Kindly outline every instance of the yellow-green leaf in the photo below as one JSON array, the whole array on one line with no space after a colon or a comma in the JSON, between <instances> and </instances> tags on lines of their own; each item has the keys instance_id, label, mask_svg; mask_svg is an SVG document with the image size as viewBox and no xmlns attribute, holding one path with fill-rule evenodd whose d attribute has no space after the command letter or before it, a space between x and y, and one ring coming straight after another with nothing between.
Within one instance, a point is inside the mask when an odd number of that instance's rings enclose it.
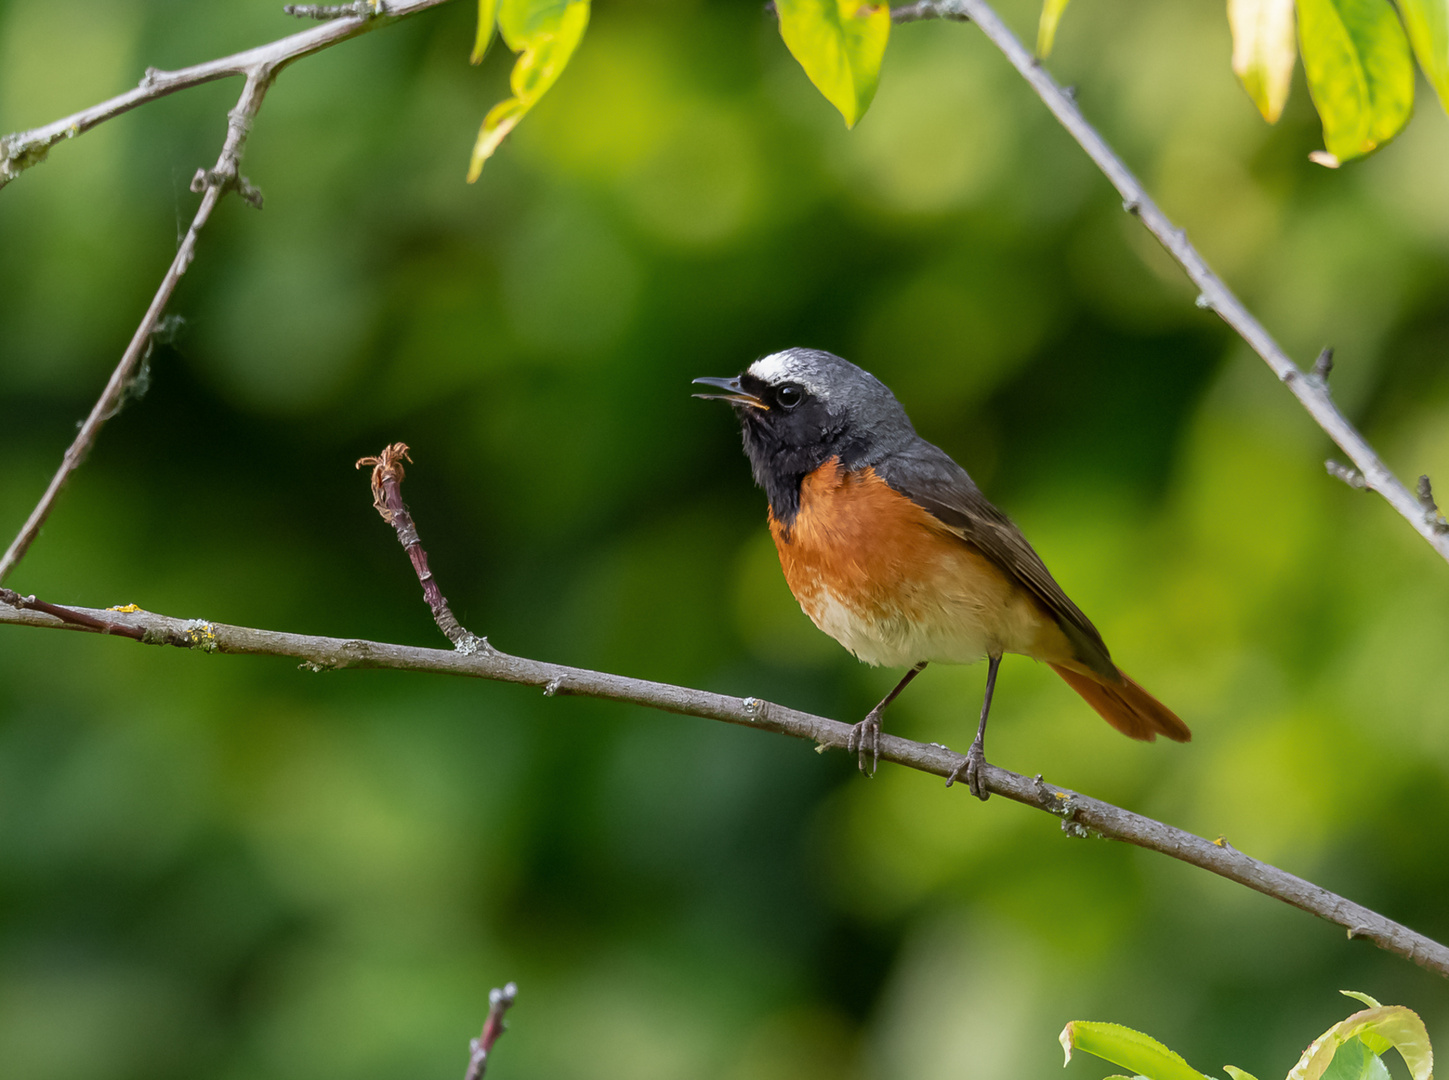
<instances>
[{"instance_id":1,"label":"yellow-green leaf","mask_svg":"<svg viewBox=\"0 0 1449 1080\"><path fill-rule=\"evenodd\" d=\"M1360 1002L1370 1009L1376 1009L1381 1007L1381 1003L1378 1000L1367 994L1359 991L1341 990L1340 994Z\"/></svg>"},{"instance_id":2,"label":"yellow-green leaf","mask_svg":"<svg viewBox=\"0 0 1449 1080\"><path fill-rule=\"evenodd\" d=\"M1039 58L1044 59L1049 56L1053 47L1057 27L1069 0L1045 0L1039 22L1036 52Z\"/></svg>"},{"instance_id":3,"label":"yellow-green leaf","mask_svg":"<svg viewBox=\"0 0 1449 1080\"><path fill-rule=\"evenodd\" d=\"M1419 63L1429 81L1436 91L1443 107L1449 111L1449 0L1399 0L1398 6L1408 30L1408 35Z\"/></svg>"},{"instance_id":4,"label":"yellow-green leaf","mask_svg":"<svg viewBox=\"0 0 1449 1080\"><path fill-rule=\"evenodd\" d=\"M1073 1049L1080 1049L1120 1066L1127 1068L1149 1080L1207 1080L1202 1074L1191 1068L1182 1057L1151 1037L1121 1025L1099 1022L1073 1021L1064 1028L1059 1038L1065 1052L1066 1062L1070 1061Z\"/></svg>"},{"instance_id":5,"label":"yellow-green leaf","mask_svg":"<svg viewBox=\"0 0 1449 1080\"><path fill-rule=\"evenodd\" d=\"M1298 20L1301 51L1310 92L1322 122L1327 153L1314 156L1318 162L1332 166L1373 151L1400 131L1412 112L1413 71L1405 32L1388 0L1298 0Z\"/></svg>"},{"instance_id":6,"label":"yellow-green leaf","mask_svg":"<svg viewBox=\"0 0 1449 1080\"><path fill-rule=\"evenodd\" d=\"M1354 1013L1328 1030L1311 1044L1288 1075L1288 1080L1318 1080L1329 1066L1339 1047L1350 1040L1359 1039L1373 1051L1376 1047L1397 1049L1408 1067L1413 1080L1432 1080L1433 1055L1426 1029L1417 1014L1402 1006L1376 1006Z\"/></svg>"},{"instance_id":7,"label":"yellow-green leaf","mask_svg":"<svg viewBox=\"0 0 1449 1080\"><path fill-rule=\"evenodd\" d=\"M1258 1080L1255 1076L1235 1066L1229 1065L1224 1065L1223 1070L1231 1076L1231 1080Z\"/></svg>"},{"instance_id":8,"label":"yellow-green leaf","mask_svg":"<svg viewBox=\"0 0 1449 1080\"><path fill-rule=\"evenodd\" d=\"M590 12L590 0L498 0L497 22L505 44L520 54L509 78L514 96L496 105L486 116L475 143L467 178L470 183L477 179L485 162L522 118L554 83L567 65L587 26Z\"/></svg>"},{"instance_id":9,"label":"yellow-green leaf","mask_svg":"<svg viewBox=\"0 0 1449 1080\"><path fill-rule=\"evenodd\" d=\"M840 111L848 127L853 127L866 111L876 91L880 69L891 26L888 3L869 0L775 0L783 42L824 97Z\"/></svg>"},{"instance_id":10,"label":"yellow-green leaf","mask_svg":"<svg viewBox=\"0 0 1449 1080\"><path fill-rule=\"evenodd\" d=\"M1274 123L1280 116L1288 98L1297 51L1294 14L1294 0L1227 0L1227 11L1233 39L1232 68L1260 112L1269 123Z\"/></svg>"},{"instance_id":11,"label":"yellow-green leaf","mask_svg":"<svg viewBox=\"0 0 1449 1080\"><path fill-rule=\"evenodd\" d=\"M1331 1062L1323 1073L1322 1080L1392 1080L1383 1060L1358 1039L1353 1039L1338 1046Z\"/></svg>"},{"instance_id":12,"label":"yellow-green leaf","mask_svg":"<svg viewBox=\"0 0 1449 1080\"><path fill-rule=\"evenodd\" d=\"M1381 1055L1393 1047L1389 1040L1370 1031L1359 1032L1359 1039L1375 1053ZM1376 1009L1381 1008L1381 1003L1370 995L1356 991L1341 990L1340 994L1359 1001L1370 1009Z\"/></svg>"},{"instance_id":13,"label":"yellow-green leaf","mask_svg":"<svg viewBox=\"0 0 1449 1080\"><path fill-rule=\"evenodd\" d=\"M567 10L576 0L500 0L497 11L499 28L505 41L513 51L520 52L541 35L556 32Z\"/></svg>"},{"instance_id":14,"label":"yellow-green leaf","mask_svg":"<svg viewBox=\"0 0 1449 1080\"><path fill-rule=\"evenodd\" d=\"M484 58L493 38L498 0L479 0L479 8L477 28L474 47L469 61L475 65L479 64Z\"/></svg>"}]
</instances>

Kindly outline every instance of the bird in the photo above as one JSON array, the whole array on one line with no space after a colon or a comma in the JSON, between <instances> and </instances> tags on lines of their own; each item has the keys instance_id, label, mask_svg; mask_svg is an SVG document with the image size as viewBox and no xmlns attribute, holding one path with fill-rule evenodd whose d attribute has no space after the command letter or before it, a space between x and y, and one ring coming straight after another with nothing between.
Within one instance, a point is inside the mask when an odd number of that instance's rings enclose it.
<instances>
[{"instance_id":1,"label":"bird","mask_svg":"<svg viewBox=\"0 0 1449 1080\"><path fill-rule=\"evenodd\" d=\"M976 736L946 785L964 777L970 793L985 801L985 733L1001 657L1009 652L1047 663L1114 728L1134 739L1152 741L1160 734L1182 743L1192 739L1188 725L1118 668L1098 630L1062 589L1016 525L985 497L962 466L918 434L896 396L872 374L829 351L791 347L758 359L736 377L699 377L692 382L714 390L693 396L728 401L741 424L745 454L769 504L767 519L787 585L815 625L867 665L909 668L902 679L851 731L847 744L867 776L876 770L884 711L929 663L966 664L988 660L985 690Z\"/></svg>"}]
</instances>

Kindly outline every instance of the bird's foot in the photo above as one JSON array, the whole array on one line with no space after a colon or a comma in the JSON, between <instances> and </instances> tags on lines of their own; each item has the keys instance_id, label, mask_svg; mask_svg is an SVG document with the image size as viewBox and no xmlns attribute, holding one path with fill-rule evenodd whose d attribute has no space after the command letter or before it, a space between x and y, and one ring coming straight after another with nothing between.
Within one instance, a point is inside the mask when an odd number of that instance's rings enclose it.
<instances>
[{"instance_id":1,"label":"bird's foot","mask_svg":"<svg viewBox=\"0 0 1449 1080\"><path fill-rule=\"evenodd\" d=\"M979 737L970 746L964 758L946 779L946 786L950 787L958 780L964 778L971 794L984 802L989 798L990 793L985 787L981 769L987 764L984 755L984 746Z\"/></svg>"},{"instance_id":2,"label":"bird's foot","mask_svg":"<svg viewBox=\"0 0 1449 1080\"><path fill-rule=\"evenodd\" d=\"M860 771L870 777L874 774L879 758L879 741L882 728L881 721L881 710L878 706L852 728L847 740L847 750L858 752L858 764ZM867 769L867 757L871 763Z\"/></svg>"}]
</instances>

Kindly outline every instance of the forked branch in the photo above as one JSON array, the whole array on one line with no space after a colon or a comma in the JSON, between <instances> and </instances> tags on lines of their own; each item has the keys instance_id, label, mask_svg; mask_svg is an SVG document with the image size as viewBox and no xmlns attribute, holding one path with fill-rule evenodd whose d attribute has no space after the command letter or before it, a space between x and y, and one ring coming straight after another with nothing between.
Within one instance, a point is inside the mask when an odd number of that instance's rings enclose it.
<instances>
[{"instance_id":1,"label":"forked branch","mask_svg":"<svg viewBox=\"0 0 1449 1080\"><path fill-rule=\"evenodd\" d=\"M382 20L371 16L350 16L232 56L172 72L149 69L136 89L46 126L0 138L0 187L45 158L52 146L138 106L181 89L233 75L244 75L245 83L236 107L228 114L227 134L215 167L197 171L190 188L203 197L192 222L137 329L95 405L80 426L57 471L16 537L0 559L0 583L21 560L48 518L64 485L90 452L103 425L117 413L142 361L151 351L153 337L178 282L193 260L199 235L224 194L235 190L250 204L260 209L262 196L239 171L248 132L276 75L291 62L367 31ZM378 0L377 9L393 19L439 5L448 0L395 0L387 5Z\"/></svg>"},{"instance_id":2,"label":"forked branch","mask_svg":"<svg viewBox=\"0 0 1449 1080\"><path fill-rule=\"evenodd\" d=\"M172 71L148 68L135 89L46 125L0 137L0 188L18 177L24 170L45 160L52 146L81 134L140 105L190 87L232 76L247 76L266 67L276 72L294 61L368 31L381 24L448 2L448 0L382 0L351 6L347 15L333 15L327 25L292 34L273 42L218 59Z\"/></svg>"}]
</instances>

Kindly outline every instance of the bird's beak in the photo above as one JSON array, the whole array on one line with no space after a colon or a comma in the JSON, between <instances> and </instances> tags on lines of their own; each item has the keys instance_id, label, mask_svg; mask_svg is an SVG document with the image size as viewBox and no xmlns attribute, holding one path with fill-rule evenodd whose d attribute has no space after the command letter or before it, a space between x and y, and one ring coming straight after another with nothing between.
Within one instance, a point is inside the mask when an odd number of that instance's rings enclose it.
<instances>
[{"instance_id":1,"label":"bird's beak","mask_svg":"<svg viewBox=\"0 0 1449 1080\"><path fill-rule=\"evenodd\" d=\"M717 399L750 406L768 411L768 407L763 400L743 390L739 376L733 378L711 377L694 378L693 383L718 388L726 393L695 393L694 397L702 399Z\"/></svg>"}]
</instances>

